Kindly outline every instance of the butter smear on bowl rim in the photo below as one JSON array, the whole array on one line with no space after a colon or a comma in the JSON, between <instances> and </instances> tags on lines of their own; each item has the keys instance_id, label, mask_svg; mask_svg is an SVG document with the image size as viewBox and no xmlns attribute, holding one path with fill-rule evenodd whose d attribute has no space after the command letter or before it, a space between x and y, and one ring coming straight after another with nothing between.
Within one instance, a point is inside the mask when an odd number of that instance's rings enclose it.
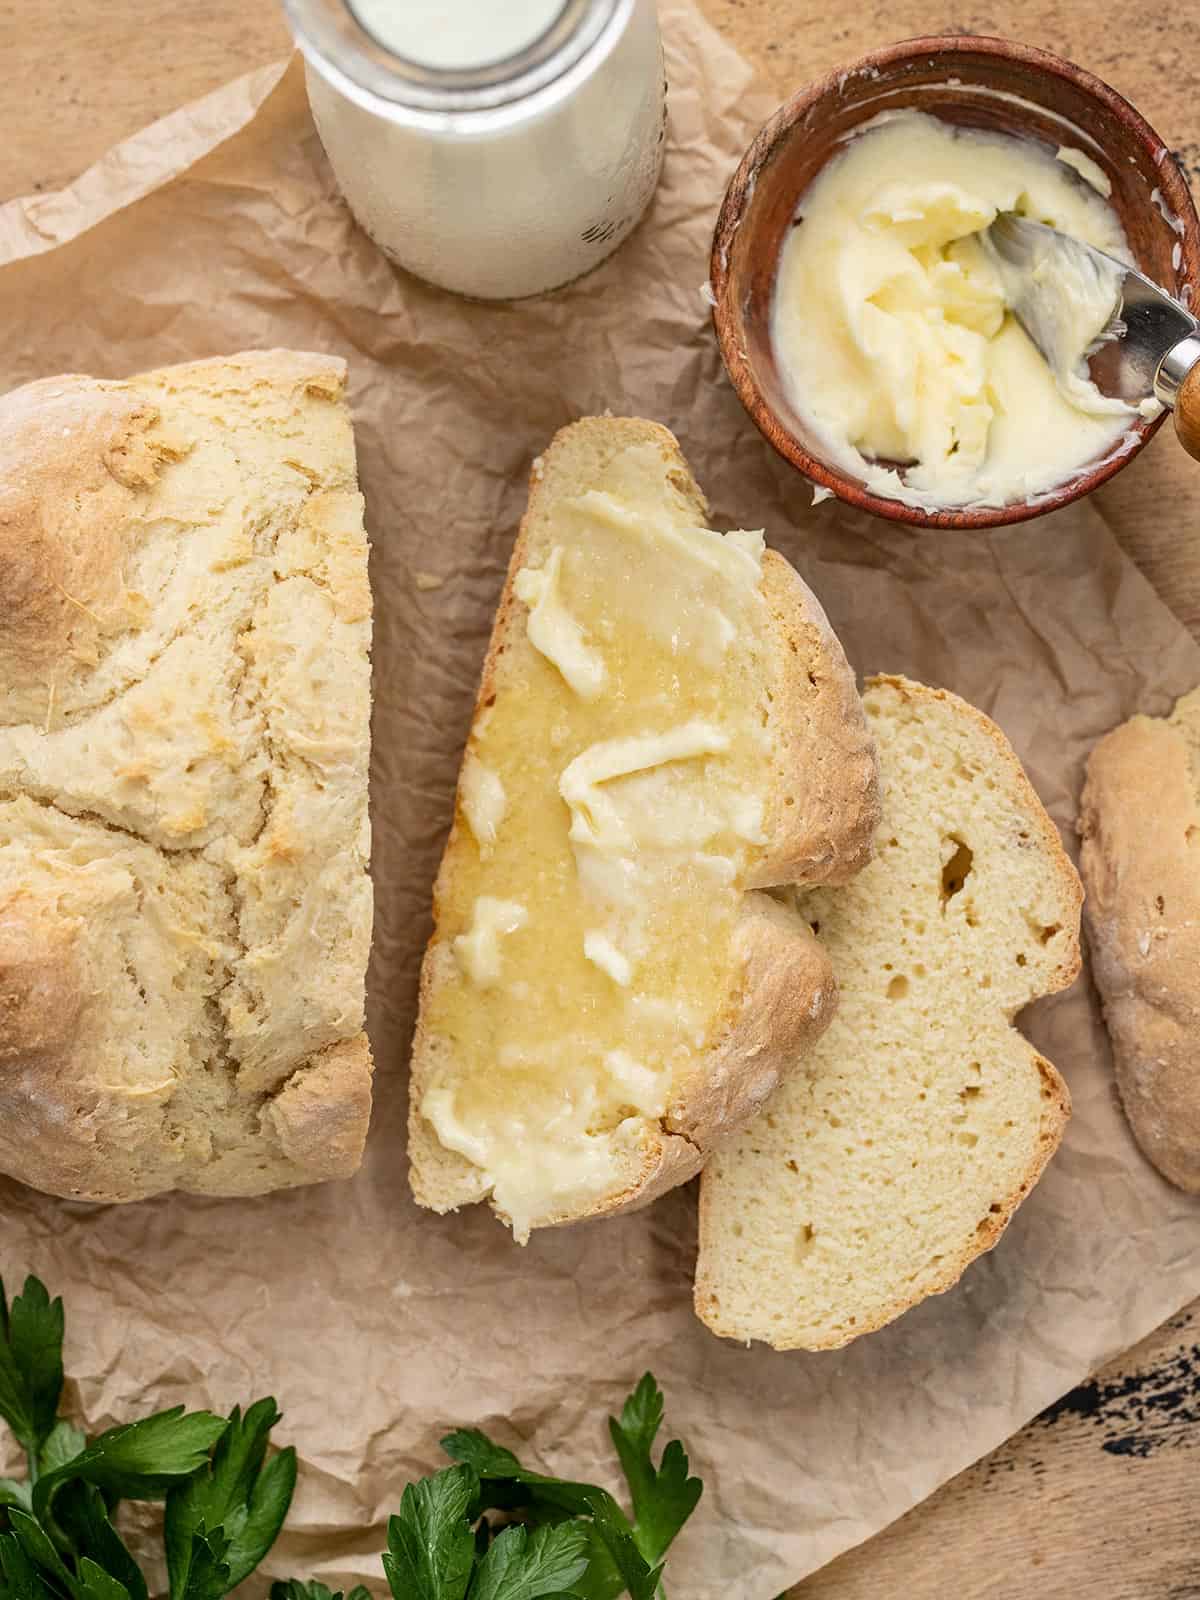
<instances>
[{"instance_id":1,"label":"butter smear on bowl rim","mask_svg":"<svg viewBox=\"0 0 1200 1600\"><path fill-rule=\"evenodd\" d=\"M880 496L931 509L1001 505L1037 500L1122 444L1139 410L1100 393L1088 376L1087 357L1113 309L1079 295L1077 320L1062 333L1071 358L1053 372L1009 310L1001 284L980 237L1000 212L1013 210L1133 264L1125 235L1107 198L1108 182L1094 162L1069 146L1053 152L1018 136L958 128L921 111L886 111L852 135L804 192L781 253L772 313L772 342L790 401L820 436L831 458Z\"/></svg>"}]
</instances>

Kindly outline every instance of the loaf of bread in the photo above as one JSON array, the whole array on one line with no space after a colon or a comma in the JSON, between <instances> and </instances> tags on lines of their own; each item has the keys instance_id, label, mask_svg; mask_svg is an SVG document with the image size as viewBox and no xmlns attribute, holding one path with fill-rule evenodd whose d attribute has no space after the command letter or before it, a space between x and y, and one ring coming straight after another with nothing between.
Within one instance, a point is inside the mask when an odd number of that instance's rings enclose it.
<instances>
[{"instance_id":1,"label":"loaf of bread","mask_svg":"<svg viewBox=\"0 0 1200 1600\"><path fill-rule=\"evenodd\" d=\"M1137 716L1102 738L1091 754L1080 808L1081 864L1087 895L1085 907L1093 971L1112 1042L1118 1088L1129 1122L1142 1150L1166 1178L1188 1192L1200 1191L1200 688L1183 697L1166 720Z\"/></svg>"},{"instance_id":2,"label":"loaf of bread","mask_svg":"<svg viewBox=\"0 0 1200 1600\"><path fill-rule=\"evenodd\" d=\"M436 930L424 964L412 1075L410 1146L412 1187L419 1203L441 1212L487 1198L520 1240L533 1228L639 1205L695 1174L712 1148L758 1108L828 1022L835 1002L829 963L799 915L762 890L785 882L845 882L867 861L878 811L875 758L851 672L817 602L784 559L764 549L761 535L709 531L706 504L670 432L640 419L589 418L563 430L538 462L490 644L435 898Z\"/></svg>"},{"instance_id":3,"label":"loaf of bread","mask_svg":"<svg viewBox=\"0 0 1200 1600\"><path fill-rule=\"evenodd\" d=\"M359 1162L370 1109L371 1058L362 1023L371 915L367 804L371 603L343 362L322 356L274 350L197 363L114 382L71 376L35 382L0 399L0 1171L59 1196L124 1202L174 1188L230 1196L350 1174Z\"/></svg>"},{"instance_id":4,"label":"loaf of bread","mask_svg":"<svg viewBox=\"0 0 1200 1600\"><path fill-rule=\"evenodd\" d=\"M896 677L871 681L863 698L879 752L884 795L876 858L848 887L804 893L797 900L831 959L842 997L831 1027L752 1125L715 1155L702 1176L696 1310L714 1333L782 1348L834 1348L883 1325L926 1296L950 1288L971 1261L994 1244L1059 1143L1069 1113L1069 1094L1055 1070L1016 1032L1012 1018L1027 1002L1071 984L1079 967L1080 884L1055 831L1004 736L985 716L954 696Z\"/></svg>"}]
</instances>

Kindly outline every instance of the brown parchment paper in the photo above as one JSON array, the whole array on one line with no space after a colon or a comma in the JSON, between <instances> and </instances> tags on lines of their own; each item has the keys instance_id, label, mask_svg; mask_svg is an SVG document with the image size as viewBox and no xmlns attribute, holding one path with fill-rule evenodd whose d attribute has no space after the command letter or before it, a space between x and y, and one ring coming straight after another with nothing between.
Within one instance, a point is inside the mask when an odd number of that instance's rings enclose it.
<instances>
[{"instance_id":1,"label":"brown parchment paper","mask_svg":"<svg viewBox=\"0 0 1200 1600\"><path fill-rule=\"evenodd\" d=\"M548 1468L609 1478L603 1416L648 1365L667 1389L669 1427L685 1436L707 1492L672 1561L672 1593L690 1600L763 1599L875 1532L1200 1291L1200 1207L1162 1183L1137 1154L1114 1100L1106 1040L1088 982L1028 1016L1029 1032L1068 1076L1077 1107L1064 1148L998 1247L956 1289L838 1355L777 1354L718 1342L690 1314L695 1195L679 1190L643 1214L535 1236L522 1251L483 1207L438 1220L410 1203L405 1166L406 1058L431 891L477 677L531 459L564 421L605 408L660 418L678 433L722 525L763 527L818 591L860 672L893 668L954 689L990 711L1011 736L1059 824L1070 836L1084 755L1096 736L1138 708L1157 713L1200 678L1200 652L1086 505L990 537L914 534L823 504L760 441L723 378L702 296L711 226L725 182L765 107L741 62L682 0L663 5L672 130L663 186L645 226L605 268L555 296L511 306L468 305L398 275L353 226L325 166L296 64L261 70L135 136L67 191L0 207L0 384L69 369L109 376L249 346L320 348L348 357L377 602L372 800L378 909L368 1016L378 1062L376 1113L365 1170L353 1182L236 1203L180 1197L123 1208L62 1203L0 1181L0 1267L10 1280L34 1269L67 1298L73 1401L92 1428L176 1401L219 1408L273 1391L303 1462L297 1503L268 1571L384 1586L373 1556L405 1481L440 1464L437 1438L450 1424L480 1423Z\"/></svg>"}]
</instances>

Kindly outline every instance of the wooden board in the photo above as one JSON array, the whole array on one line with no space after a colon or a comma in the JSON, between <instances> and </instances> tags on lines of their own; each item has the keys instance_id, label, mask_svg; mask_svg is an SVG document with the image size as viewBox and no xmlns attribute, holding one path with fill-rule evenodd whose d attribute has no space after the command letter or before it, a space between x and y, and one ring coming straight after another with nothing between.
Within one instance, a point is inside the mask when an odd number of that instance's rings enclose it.
<instances>
[{"instance_id":1,"label":"wooden board","mask_svg":"<svg viewBox=\"0 0 1200 1600\"><path fill-rule=\"evenodd\" d=\"M1200 1301L884 1533L807 1580L791 1600L998 1600L1085 1595L1101 1600L1200 1600L1200 1533L1195 1509L1200 1463ZM277 6L237 0L0 0L0 199L63 185L120 138L185 101L285 52L289 41ZM945 31L1007 34L1073 57L1135 100L1177 151L1193 182L1200 180L1200 54L1178 48L1179 8L1150 0L1122 27L1086 0L980 0L944 11L930 0L869 0L853 7L817 7L794 0L700 0L711 21L757 65L780 98L803 82L887 40ZM1098 496L1101 510L1175 612L1200 636L1200 472L1165 429L1151 449Z\"/></svg>"}]
</instances>

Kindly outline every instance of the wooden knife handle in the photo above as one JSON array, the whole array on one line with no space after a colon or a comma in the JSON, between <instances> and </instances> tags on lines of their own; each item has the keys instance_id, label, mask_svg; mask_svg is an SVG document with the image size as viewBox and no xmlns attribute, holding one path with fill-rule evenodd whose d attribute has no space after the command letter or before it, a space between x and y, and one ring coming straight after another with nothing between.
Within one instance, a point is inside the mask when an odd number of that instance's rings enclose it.
<instances>
[{"instance_id":1,"label":"wooden knife handle","mask_svg":"<svg viewBox=\"0 0 1200 1600\"><path fill-rule=\"evenodd\" d=\"M1200 362L1191 368L1180 387L1175 401L1174 418L1177 435L1184 448L1193 458L1200 460Z\"/></svg>"}]
</instances>

